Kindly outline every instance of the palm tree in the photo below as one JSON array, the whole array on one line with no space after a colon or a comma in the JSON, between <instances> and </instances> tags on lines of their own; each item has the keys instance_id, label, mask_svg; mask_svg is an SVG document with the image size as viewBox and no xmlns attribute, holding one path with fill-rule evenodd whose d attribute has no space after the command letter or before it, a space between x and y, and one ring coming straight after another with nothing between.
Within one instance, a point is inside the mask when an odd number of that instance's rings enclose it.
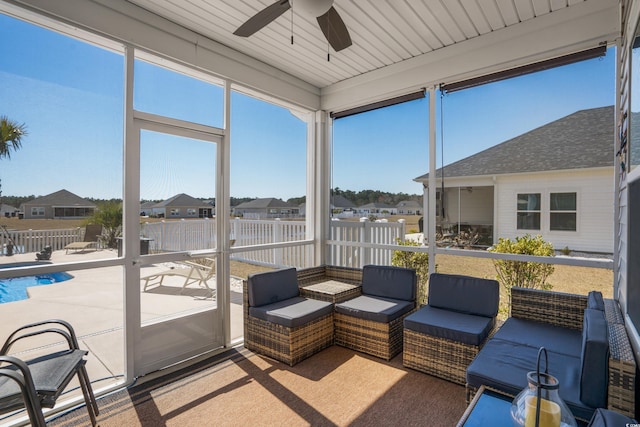
<instances>
[{"instance_id":1,"label":"palm tree","mask_svg":"<svg viewBox=\"0 0 640 427\"><path fill-rule=\"evenodd\" d=\"M26 127L25 124L19 124L5 116L0 116L0 160L4 157L10 159L11 150L15 151L21 148L22 137L27 135Z\"/></svg>"}]
</instances>

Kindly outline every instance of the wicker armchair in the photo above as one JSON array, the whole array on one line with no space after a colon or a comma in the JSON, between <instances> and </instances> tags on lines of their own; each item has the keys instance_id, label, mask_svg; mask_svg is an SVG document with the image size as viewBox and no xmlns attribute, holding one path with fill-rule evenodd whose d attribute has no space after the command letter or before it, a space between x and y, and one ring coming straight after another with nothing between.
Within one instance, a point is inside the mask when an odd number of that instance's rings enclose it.
<instances>
[{"instance_id":1,"label":"wicker armchair","mask_svg":"<svg viewBox=\"0 0 640 427\"><path fill-rule=\"evenodd\" d=\"M403 365L462 385L466 385L466 370L486 341L496 324L499 301L499 283L494 280L458 275L432 273L429 282L429 304L424 306L404 320L404 342Z\"/></svg>"},{"instance_id":2,"label":"wicker armchair","mask_svg":"<svg viewBox=\"0 0 640 427\"><path fill-rule=\"evenodd\" d=\"M339 345L389 360L402 351L403 343L402 328L404 318L415 310L417 278L415 270L397 267L366 265L362 271L362 295L344 302L336 304L334 316L335 320L335 343Z\"/></svg>"},{"instance_id":3,"label":"wicker armchair","mask_svg":"<svg viewBox=\"0 0 640 427\"><path fill-rule=\"evenodd\" d=\"M244 293L244 345L248 349L286 363L291 366L333 344L333 303L300 297L295 267L287 269L260 273L249 276L247 281L243 281Z\"/></svg>"}]
</instances>

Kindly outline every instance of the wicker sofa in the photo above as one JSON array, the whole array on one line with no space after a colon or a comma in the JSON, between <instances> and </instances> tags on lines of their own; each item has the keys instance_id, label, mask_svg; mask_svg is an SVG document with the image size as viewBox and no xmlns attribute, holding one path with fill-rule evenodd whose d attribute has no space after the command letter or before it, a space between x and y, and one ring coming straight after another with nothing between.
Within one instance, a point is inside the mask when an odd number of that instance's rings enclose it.
<instances>
[{"instance_id":1,"label":"wicker sofa","mask_svg":"<svg viewBox=\"0 0 640 427\"><path fill-rule=\"evenodd\" d=\"M482 347L495 326L499 303L499 283L494 280L448 274L432 273L429 278L429 303L404 319L404 340L403 365L462 385L466 385L466 369Z\"/></svg>"},{"instance_id":2,"label":"wicker sofa","mask_svg":"<svg viewBox=\"0 0 640 427\"><path fill-rule=\"evenodd\" d=\"M467 369L467 396L469 400L481 385L495 389L513 397L527 385L526 373L535 369L538 349L545 346L549 355L549 372L558 378L560 385L560 395L578 419L589 421L597 407L605 407L633 418L635 410L635 379L636 365L618 306L613 300L603 300L600 292L593 292L586 296L519 288L513 288L511 294L511 316L487 342Z\"/></svg>"}]
</instances>

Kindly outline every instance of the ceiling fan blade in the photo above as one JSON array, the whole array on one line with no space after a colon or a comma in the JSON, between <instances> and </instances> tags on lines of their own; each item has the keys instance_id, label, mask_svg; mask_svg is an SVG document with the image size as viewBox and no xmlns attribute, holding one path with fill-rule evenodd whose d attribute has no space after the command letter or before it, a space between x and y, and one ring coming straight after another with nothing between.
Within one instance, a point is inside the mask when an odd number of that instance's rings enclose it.
<instances>
[{"instance_id":1,"label":"ceiling fan blade","mask_svg":"<svg viewBox=\"0 0 640 427\"><path fill-rule=\"evenodd\" d=\"M285 12L290 9L290 5L289 0L279 0L267 7L253 16L240 26L236 30L233 34L238 36L245 37L250 36L261 29L284 13Z\"/></svg>"},{"instance_id":2,"label":"ceiling fan blade","mask_svg":"<svg viewBox=\"0 0 640 427\"><path fill-rule=\"evenodd\" d=\"M348 47L351 46L352 42L346 26L338 13L333 6L325 13L317 18L318 23L329 43L336 52Z\"/></svg>"}]
</instances>

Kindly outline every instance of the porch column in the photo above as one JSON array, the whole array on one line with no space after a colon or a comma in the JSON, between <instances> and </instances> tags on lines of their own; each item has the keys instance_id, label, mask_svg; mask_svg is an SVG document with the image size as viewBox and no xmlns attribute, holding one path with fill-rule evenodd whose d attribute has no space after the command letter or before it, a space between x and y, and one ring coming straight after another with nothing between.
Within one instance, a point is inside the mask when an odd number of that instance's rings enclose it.
<instances>
[{"instance_id":1,"label":"porch column","mask_svg":"<svg viewBox=\"0 0 640 427\"><path fill-rule=\"evenodd\" d=\"M327 112L319 110L313 114L308 127L308 175L306 209L306 219L307 227L310 231L307 237L312 238L314 242L313 261L315 265L329 264L329 248L326 244L330 237L330 197L331 175L331 150L332 142L331 138L332 121L328 116Z\"/></svg>"}]
</instances>

